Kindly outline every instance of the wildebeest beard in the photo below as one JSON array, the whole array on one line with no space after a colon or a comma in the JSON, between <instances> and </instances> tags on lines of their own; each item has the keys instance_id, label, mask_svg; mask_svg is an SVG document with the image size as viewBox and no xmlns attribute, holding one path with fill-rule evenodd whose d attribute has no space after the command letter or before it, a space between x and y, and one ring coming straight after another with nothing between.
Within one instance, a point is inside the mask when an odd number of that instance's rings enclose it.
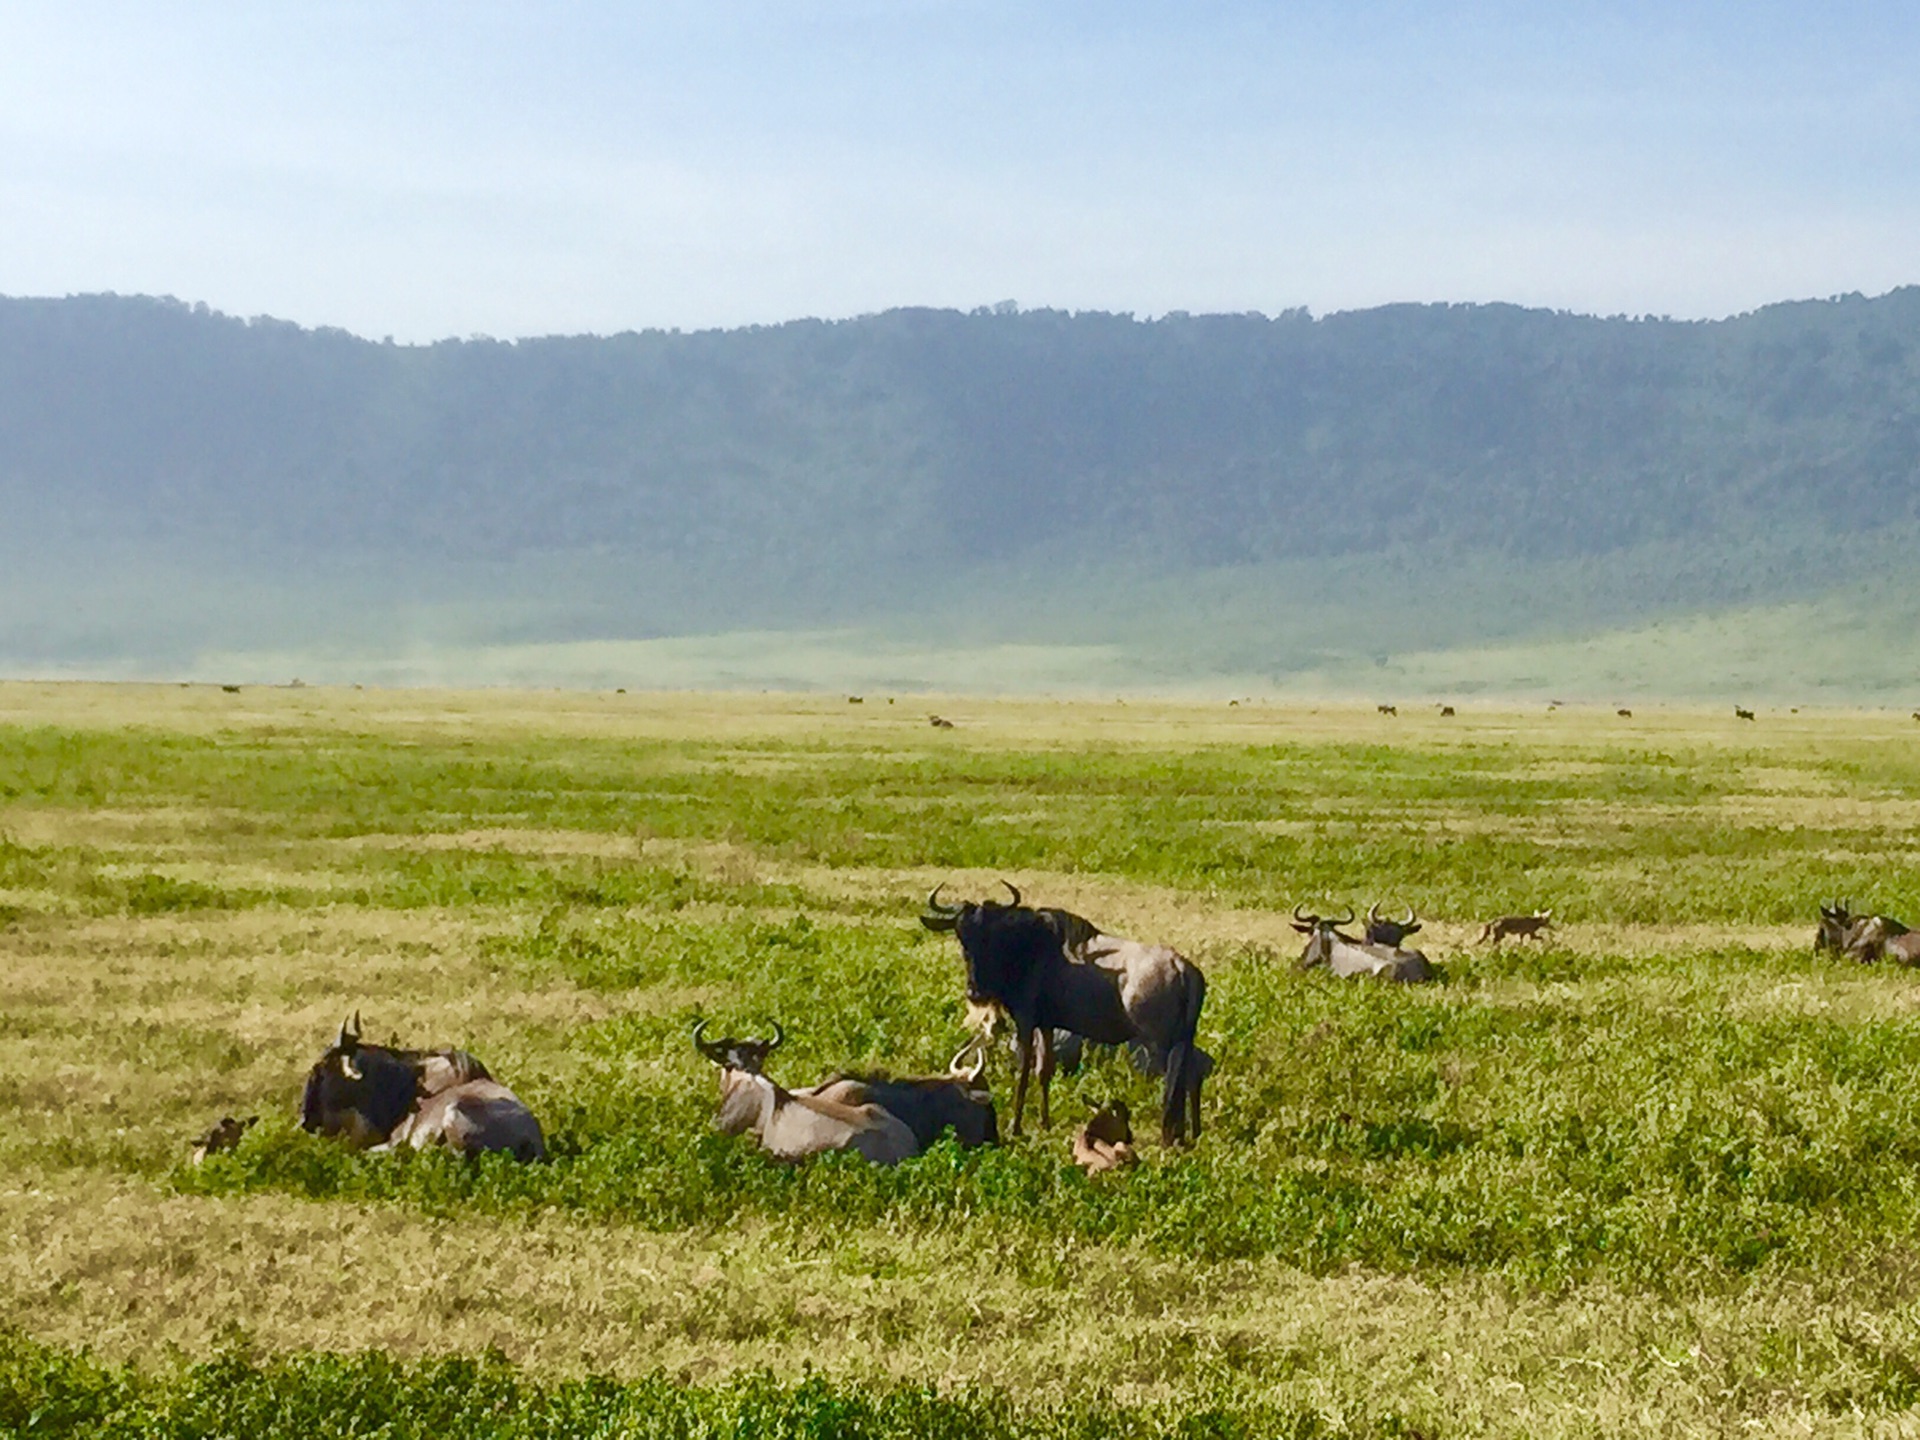
<instances>
[{"instance_id":1,"label":"wildebeest beard","mask_svg":"<svg viewBox=\"0 0 1920 1440\"><path fill-rule=\"evenodd\" d=\"M976 1003L1007 1000L1049 957L1066 949L1059 928L1043 915L1027 908L1005 907L990 903L967 908L954 927L966 962L968 998Z\"/></svg>"}]
</instances>

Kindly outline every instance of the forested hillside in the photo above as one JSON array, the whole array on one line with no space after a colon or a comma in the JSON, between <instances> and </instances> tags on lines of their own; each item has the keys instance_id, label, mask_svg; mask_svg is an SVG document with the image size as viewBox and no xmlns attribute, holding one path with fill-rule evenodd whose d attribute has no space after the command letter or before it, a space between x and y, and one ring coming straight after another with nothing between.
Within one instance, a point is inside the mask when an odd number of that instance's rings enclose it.
<instances>
[{"instance_id":1,"label":"forested hillside","mask_svg":"<svg viewBox=\"0 0 1920 1440\"><path fill-rule=\"evenodd\" d=\"M1132 317L1047 311L906 311L731 331L396 345L146 298L0 299L0 499L14 579L0 623L0 657L110 652L115 611L50 603L64 576L115 574L131 623L199 611L269 611L234 597L319 586L332 606L438 603L460 607L467 636L568 640L801 624L973 623L992 639L1127 643L1227 628L1250 653L1214 657L1254 671L1298 662L1259 653L1263 612L1325 597L1326 575L1360 590L1333 649L1403 650L1403 624L1370 639L1377 576L1411 574L1435 645L1688 609L1812 597L1879 567L1887 539L1920 523L1920 288L1782 305L1718 323L1587 317L1502 306L1410 305L1334 315ZM1461 586L1490 571L1511 579L1476 601Z\"/></svg>"}]
</instances>

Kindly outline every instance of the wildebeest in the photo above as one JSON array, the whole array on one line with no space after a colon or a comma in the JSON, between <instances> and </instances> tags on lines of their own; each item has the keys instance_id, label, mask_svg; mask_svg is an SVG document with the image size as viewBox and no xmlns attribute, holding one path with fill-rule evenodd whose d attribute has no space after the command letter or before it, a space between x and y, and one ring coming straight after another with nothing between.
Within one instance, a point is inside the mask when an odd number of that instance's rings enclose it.
<instances>
[{"instance_id":1,"label":"wildebeest","mask_svg":"<svg viewBox=\"0 0 1920 1440\"><path fill-rule=\"evenodd\" d=\"M1041 1126L1050 1125L1049 1087L1054 1065L1051 1036L1056 1026L1098 1043L1142 1045L1148 1070L1163 1071L1162 1141L1170 1145L1198 1137L1203 1060L1195 1046L1195 1034L1205 994L1205 977L1173 948L1106 935L1072 912L1045 912L1017 903L981 902L943 905L936 885L920 921L928 929L957 935L966 965L968 998L976 1003L997 1002L1012 1017L1019 1048L1012 1133L1020 1135L1028 1080L1039 1079ZM1074 936L1084 935L1077 957L1069 952Z\"/></svg>"},{"instance_id":2,"label":"wildebeest","mask_svg":"<svg viewBox=\"0 0 1920 1440\"><path fill-rule=\"evenodd\" d=\"M231 1150L237 1147L245 1132L257 1123L258 1115L241 1120L226 1115L195 1142L190 1155L190 1163L199 1166L211 1155Z\"/></svg>"},{"instance_id":3,"label":"wildebeest","mask_svg":"<svg viewBox=\"0 0 1920 1440\"><path fill-rule=\"evenodd\" d=\"M367 1044L361 1040L358 1011L310 1071L302 1094L301 1123L307 1131L341 1137L358 1149L446 1144L466 1155L502 1150L525 1162L545 1157L542 1129L528 1107L471 1055L460 1050L422 1051Z\"/></svg>"},{"instance_id":4,"label":"wildebeest","mask_svg":"<svg viewBox=\"0 0 1920 1440\"><path fill-rule=\"evenodd\" d=\"M965 1025L980 1038L983 1058L986 1046L991 1044L1003 1021L1008 1025L1006 1048L1017 1060L1019 1052L1018 1037L1012 1033L1011 1020L1006 1011L996 1003L979 1003L969 1001ZM1056 1073L1071 1075L1077 1073L1085 1058L1085 1039L1071 1031L1055 1028L1051 1037Z\"/></svg>"},{"instance_id":5,"label":"wildebeest","mask_svg":"<svg viewBox=\"0 0 1920 1440\"><path fill-rule=\"evenodd\" d=\"M1439 712L1442 717L1454 717L1456 713L1455 707L1449 704L1442 704L1439 708Z\"/></svg>"},{"instance_id":6,"label":"wildebeest","mask_svg":"<svg viewBox=\"0 0 1920 1440\"><path fill-rule=\"evenodd\" d=\"M911 1128L890 1110L872 1101L854 1104L788 1092L756 1069L746 1069L730 1062L757 1047L761 1060L777 1042L704 1041L704 1020L693 1029L694 1046L717 1066L720 1102L714 1125L726 1134L753 1133L763 1149L779 1160L796 1161L829 1151L852 1150L875 1164L892 1165L918 1154L920 1147Z\"/></svg>"},{"instance_id":7,"label":"wildebeest","mask_svg":"<svg viewBox=\"0 0 1920 1440\"><path fill-rule=\"evenodd\" d=\"M1124 1101L1115 1100L1095 1111L1086 1124L1079 1128L1072 1141L1073 1162L1091 1176L1136 1163L1129 1109Z\"/></svg>"},{"instance_id":8,"label":"wildebeest","mask_svg":"<svg viewBox=\"0 0 1920 1440\"><path fill-rule=\"evenodd\" d=\"M1388 716L1397 716L1397 706L1390 704L1378 704L1376 707L1377 713Z\"/></svg>"},{"instance_id":9,"label":"wildebeest","mask_svg":"<svg viewBox=\"0 0 1920 1440\"><path fill-rule=\"evenodd\" d=\"M1434 972L1423 953L1385 944L1369 943L1339 932L1339 926L1352 923L1355 917L1350 907L1345 917L1324 918L1316 914L1307 914L1296 904L1292 927L1308 938L1299 963L1301 970L1323 966L1341 978L1365 975L1400 983L1422 983L1434 979Z\"/></svg>"},{"instance_id":10,"label":"wildebeest","mask_svg":"<svg viewBox=\"0 0 1920 1440\"><path fill-rule=\"evenodd\" d=\"M1508 937L1529 938L1538 938L1542 931L1552 926L1552 913L1551 909L1531 915L1511 915L1499 917L1486 923L1475 943L1497 943Z\"/></svg>"},{"instance_id":11,"label":"wildebeest","mask_svg":"<svg viewBox=\"0 0 1920 1440\"><path fill-rule=\"evenodd\" d=\"M1405 939L1422 928L1414 909L1410 906L1406 921L1395 921L1381 916L1377 901L1368 911L1365 943L1396 948L1400 947Z\"/></svg>"},{"instance_id":12,"label":"wildebeest","mask_svg":"<svg viewBox=\"0 0 1920 1440\"><path fill-rule=\"evenodd\" d=\"M1820 906L1821 919L1815 938L1815 948L1841 954L1860 963L1872 963L1886 958L1907 966L1920 965L1920 937L1901 922L1885 915L1853 915L1848 902L1837 900L1832 907Z\"/></svg>"},{"instance_id":13,"label":"wildebeest","mask_svg":"<svg viewBox=\"0 0 1920 1440\"><path fill-rule=\"evenodd\" d=\"M1757 719L1753 710L1735 706L1734 711L1736 718L1751 721Z\"/></svg>"},{"instance_id":14,"label":"wildebeest","mask_svg":"<svg viewBox=\"0 0 1920 1440\"><path fill-rule=\"evenodd\" d=\"M1616 710L1616 715L1621 718L1632 718L1633 713L1631 709L1622 707Z\"/></svg>"},{"instance_id":15,"label":"wildebeest","mask_svg":"<svg viewBox=\"0 0 1920 1440\"><path fill-rule=\"evenodd\" d=\"M960 1146L969 1147L999 1143L997 1114L983 1079L986 1062L986 1040L976 1036L956 1054L946 1075L892 1077L879 1073L863 1075L836 1074L806 1090L792 1093L852 1106L877 1103L908 1126L921 1150L932 1144L950 1129ZM968 1052L978 1050L978 1059L971 1068L961 1064Z\"/></svg>"},{"instance_id":16,"label":"wildebeest","mask_svg":"<svg viewBox=\"0 0 1920 1440\"><path fill-rule=\"evenodd\" d=\"M932 714L928 717L930 725L934 728L949 729L954 728L954 722L937 714Z\"/></svg>"}]
</instances>

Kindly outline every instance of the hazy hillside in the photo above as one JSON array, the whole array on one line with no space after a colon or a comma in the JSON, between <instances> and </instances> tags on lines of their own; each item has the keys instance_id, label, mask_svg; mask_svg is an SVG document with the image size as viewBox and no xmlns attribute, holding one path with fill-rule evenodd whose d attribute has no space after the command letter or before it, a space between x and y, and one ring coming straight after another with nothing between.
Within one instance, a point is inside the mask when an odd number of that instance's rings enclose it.
<instances>
[{"instance_id":1,"label":"hazy hillside","mask_svg":"<svg viewBox=\"0 0 1920 1440\"><path fill-rule=\"evenodd\" d=\"M1205 683L1209 677L1353 686L1417 653L1421 680L1445 689L1448 653L1588 643L1596 634L1809 603L1884 617L1902 593L1881 583L1920 526L1920 290L1783 305L1718 323L1601 319L1497 306L1403 306L1315 318L919 311L724 332L393 345L139 297L0 301L0 666L13 671L196 671L214 663L480 679L508 652L521 678L602 678L639 659L576 664L555 648L758 631L732 667L682 678L835 682L780 635L830 631L854 657L897 651L902 683L953 673L937 655L993 658L1007 643L1041 647L1020 683ZM1864 669L1838 651L1755 681L1889 693L1920 669L1879 643Z\"/></svg>"}]
</instances>

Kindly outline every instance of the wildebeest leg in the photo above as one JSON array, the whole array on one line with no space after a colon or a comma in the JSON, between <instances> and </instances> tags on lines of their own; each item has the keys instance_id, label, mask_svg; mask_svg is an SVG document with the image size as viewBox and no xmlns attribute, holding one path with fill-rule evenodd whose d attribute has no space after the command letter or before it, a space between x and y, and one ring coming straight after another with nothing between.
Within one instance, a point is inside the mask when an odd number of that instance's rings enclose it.
<instances>
[{"instance_id":1,"label":"wildebeest leg","mask_svg":"<svg viewBox=\"0 0 1920 1440\"><path fill-rule=\"evenodd\" d=\"M1039 1123L1042 1130L1050 1128L1050 1083L1054 1070L1054 1055L1053 1036L1050 1028L1040 1026L1035 1032L1037 1055L1036 1067L1039 1090Z\"/></svg>"},{"instance_id":2,"label":"wildebeest leg","mask_svg":"<svg viewBox=\"0 0 1920 1440\"><path fill-rule=\"evenodd\" d=\"M1034 1029L1030 1026L1022 1026L1016 1029L1016 1077L1013 1108L1013 1121L1011 1135L1016 1138L1021 1135L1023 1115L1029 1076L1034 1060Z\"/></svg>"}]
</instances>

